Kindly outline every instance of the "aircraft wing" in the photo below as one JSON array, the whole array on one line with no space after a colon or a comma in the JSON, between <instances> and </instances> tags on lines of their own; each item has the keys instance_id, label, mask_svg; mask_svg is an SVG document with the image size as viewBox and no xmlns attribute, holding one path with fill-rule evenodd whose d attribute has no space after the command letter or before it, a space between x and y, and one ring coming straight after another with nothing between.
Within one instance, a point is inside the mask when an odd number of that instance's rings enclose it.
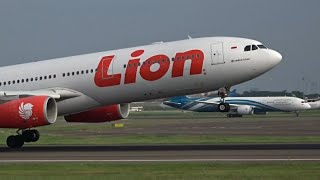
<instances>
[{"instance_id":1,"label":"aircraft wing","mask_svg":"<svg viewBox=\"0 0 320 180\"><path fill-rule=\"evenodd\" d=\"M47 89L28 91L0 91L0 100L3 101L8 101L20 98L32 96L48 96L53 98L59 101L76 97L81 96L81 93L74 91L70 89L60 88L49 88L51 89Z\"/></svg>"}]
</instances>

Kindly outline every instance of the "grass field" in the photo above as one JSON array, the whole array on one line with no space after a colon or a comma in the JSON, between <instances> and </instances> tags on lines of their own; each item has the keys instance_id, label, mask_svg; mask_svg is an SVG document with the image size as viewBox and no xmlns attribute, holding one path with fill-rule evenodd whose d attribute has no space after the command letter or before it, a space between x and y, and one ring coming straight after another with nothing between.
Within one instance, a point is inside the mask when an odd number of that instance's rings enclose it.
<instances>
[{"instance_id":1,"label":"grass field","mask_svg":"<svg viewBox=\"0 0 320 180\"><path fill-rule=\"evenodd\" d=\"M79 180L84 179L92 179L96 180L103 179L132 180L142 180L146 179L157 180L163 179L164 180L172 179L177 180L201 180L206 179L210 180L215 179L244 179L248 180L265 179L275 180L280 179L290 180L299 179L317 180L320 176L320 163L310 162L284 162L264 163L259 163L138 163L119 163L115 164L107 163L71 163L27 164L0 164L0 179L15 180L21 179L26 180L40 180L44 179L48 180L55 179L66 179L70 180L75 179Z\"/></svg>"}]
</instances>

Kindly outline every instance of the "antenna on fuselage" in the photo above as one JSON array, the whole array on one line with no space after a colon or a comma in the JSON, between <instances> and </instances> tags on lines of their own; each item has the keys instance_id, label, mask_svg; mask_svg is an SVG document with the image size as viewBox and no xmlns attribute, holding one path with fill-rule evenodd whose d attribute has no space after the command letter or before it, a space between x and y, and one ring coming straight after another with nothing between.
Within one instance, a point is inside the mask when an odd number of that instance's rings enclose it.
<instances>
[{"instance_id":1,"label":"antenna on fuselage","mask_svg":"<svg viewBox=\"0 0 320 180\"><path fill-rule=\"evenodd\" d=\"M188 35L188 39L193 39L189 34Z\"/></svg>"}]
</instances>

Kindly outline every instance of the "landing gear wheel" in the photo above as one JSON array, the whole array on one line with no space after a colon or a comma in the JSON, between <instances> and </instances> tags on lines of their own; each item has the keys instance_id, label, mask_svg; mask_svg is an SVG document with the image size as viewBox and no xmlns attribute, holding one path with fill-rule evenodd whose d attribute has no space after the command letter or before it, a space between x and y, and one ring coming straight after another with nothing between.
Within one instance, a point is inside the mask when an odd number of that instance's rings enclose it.
<instances>
[{"instance_id":1,"label":"landing gear wheel","mask_svg":"<svg viewBox=\"0 0 320 180\"><path fill-rule=\"evenodd\" d=\"M218 110L221 112L229 112L230 110L230 105L227 103L220 103L218 106Z\"/></svg>"},{"instance_id":2,"label":"landing gear wheel","mask_svg":"<svg viewBox=\"0 0 320 180\"><path fill-rule=\"evenodd\" d=\"M32 130L27 130L25 131L22 132L23 139L24 137L24 142L28 142L26 143L32 142L33 137L34 139L34 134L30 131Z\"/></svg>"},{"instance_id":3,"label":"landing gear wheel","mask_svg":"<svg viewBox=\"0 0 320 180\"><path fill-rule=\"evenodd\" d=\"M15 148L16 142L15 136L12 135L8 137L6 141L8 147L11 148Z\"/></svg>"},{"instance_id":4,"label":"landing gear wheel","mask_svg":"<svg viewBox=\"0 0 320 180\"><path fill-rule=\"evenodd\" d=\"M20 135L12 136L14 135L8 137L6 143L7 141L7 146L11 148L21 148L24 144L24 139L22 135Z\"/></svg>"},{"instance_id":5,"label":"landing gear wheel","mask_svg":"<svg viewBox=\"0 0 320 180\"><path fill-rule=\"evenodd\" d=\"M39 140L40 136L39 132L36 130L26 130L22 132L22 135L24 139L24 142L29 142L27 143L31 142L35 142Z\"/></svg>"},{"instance_id":6,"label":"landing gear wheel","mask_svg":"<svg viewBox=\"0 0 320 180\"><path fill-rule=\"evenodd\" d=\"M40 136L40 134L38 130L31 130L31 131L34 136L34 139L33 137L32 142L35 142L39 140Z\"/></svg>"}]
</instances>

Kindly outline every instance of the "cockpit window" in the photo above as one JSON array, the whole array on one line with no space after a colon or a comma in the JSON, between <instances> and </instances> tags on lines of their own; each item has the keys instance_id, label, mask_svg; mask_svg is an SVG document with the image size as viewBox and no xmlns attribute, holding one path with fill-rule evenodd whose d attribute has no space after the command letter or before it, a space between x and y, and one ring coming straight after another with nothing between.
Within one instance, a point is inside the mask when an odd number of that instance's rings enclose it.
<instances>
[{"instance_id":1,"label":"cockpit window","mask_svg":"<svg viewBox=\"0 0 320 180\"><path fill-rule=\"evenodd\" d=\"M258 45L259 48L262 49L267 49L267 47L261 44L262 45Z\"/></svg>"},{"instance_id":2,"label":"cockpit window","mask_svg":"<svg viewBox=\"0 0 320 180\"><path fill-rule=\"evenodd\" d=\"M252 45L252 51L257 50L259 48L255 45Z\"/></svg>"},{"instance_id":3,"label":"cockpit window","mask_svg":"<svg viewBox=\"0 0 320 180\"><path fill-rule=\"evenodd\" d=\"M251 45L249 45L245 47L244 50L245 51L251 51Z\"/></svg>"}]
</instances>

